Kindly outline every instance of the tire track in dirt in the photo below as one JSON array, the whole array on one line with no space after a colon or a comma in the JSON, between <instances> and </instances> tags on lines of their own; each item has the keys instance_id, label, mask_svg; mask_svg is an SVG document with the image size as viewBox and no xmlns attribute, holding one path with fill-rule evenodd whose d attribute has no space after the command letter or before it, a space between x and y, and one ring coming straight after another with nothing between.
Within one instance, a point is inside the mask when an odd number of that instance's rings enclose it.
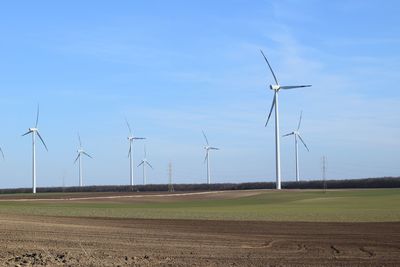
<instances>
[{"instance_id":1,"label":"tire track in dirt","mask_svg":"<svg viewBox=\"0 0 400 267\"><path fill-rule=\"evenodd\" d=\"M360 247L359 250L365 253L370 257L376 256L374 255L376 254L372 251L368 250L364 247Z\"/></svg>"},{"instance_id":2,"label":"tire track in dirt","mask_svg":"<svg viewBox=\"0 0 400 267\"><path fill-rule=\"evenodd\" d=\"M340 254L340 250L338 249L333 245L330 246L330 247L335 255L339 255Z\"/></svg>"}]
</instances>

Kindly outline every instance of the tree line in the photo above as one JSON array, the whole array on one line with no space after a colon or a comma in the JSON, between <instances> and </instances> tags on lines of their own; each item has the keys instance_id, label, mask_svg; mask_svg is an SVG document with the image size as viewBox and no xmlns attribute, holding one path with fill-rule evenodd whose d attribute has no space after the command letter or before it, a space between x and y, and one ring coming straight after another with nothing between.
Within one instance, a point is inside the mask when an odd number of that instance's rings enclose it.
<instances>
[{"instance_id":1,"label":"tree line","mask_svg":"<svg viewBox=\"0 0 400 267\"><path fill-rule=\"evenodd\" d=\"M324 189L325 187L328 189L340 189L385 188L400 188L400 177L383 177L381 178L349 179L337 180L312 180L296 182L292 181L282 183L282 189ZM68 193L79 192L159 192L168 191L168 184L151 184L147 185L137 185L133 186L125 185L111 185L75 187L41 187L37 188L37 193L53 193L64 192ZM238 190L265 189L275 189L275 182L253 182L249 183L229 183L207 184L174 184L173 186L175 191L183 192L202 191ZM31 188L16 188L12 189L0 189L0 194L29 193L33 192Z\"/></svg>"}]
</instances>

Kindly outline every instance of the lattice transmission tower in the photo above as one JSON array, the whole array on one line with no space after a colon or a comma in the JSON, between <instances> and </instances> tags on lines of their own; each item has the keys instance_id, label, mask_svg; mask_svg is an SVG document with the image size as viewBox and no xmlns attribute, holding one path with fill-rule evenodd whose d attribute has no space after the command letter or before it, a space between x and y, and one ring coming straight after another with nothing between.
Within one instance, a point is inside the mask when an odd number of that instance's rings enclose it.
<instances>
[{"instance_id":1,"label":"lattice transmission tower","mask_svg":"<svg viewBox=\"0 0 400 267\"><path fill-rule=\"evenodd\" d=\"M174 192L174 187L172 181L172 163L170 162L168 167L169 181L168 188L168 192Z\"/></svg>"}]
</instances>

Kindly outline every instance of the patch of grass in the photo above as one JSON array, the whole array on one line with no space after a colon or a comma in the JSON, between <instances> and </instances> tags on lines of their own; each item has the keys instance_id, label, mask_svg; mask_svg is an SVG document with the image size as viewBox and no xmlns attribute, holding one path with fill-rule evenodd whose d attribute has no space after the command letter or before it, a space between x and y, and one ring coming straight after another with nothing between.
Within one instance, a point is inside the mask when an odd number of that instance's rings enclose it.
<instances>
[{"instance_id":1,"label":"patch of grass","mask_svg":"<svg viewBox=\"0 0 400 267\"><path fill-rule=\"evenodd\" d=\"M194 219L237 220L293 221L356 222L400 221L400 189L378 189L374 190L336 190L324 192L315 190L303 191L266 191L254 196L230 199L208 200L183 200L174 202L132 203L99 202L55 202L50 203L36 202L0 202L0 214L18 214L64 216L81 216L132 218Z\"/></svg>"}]
</instances>

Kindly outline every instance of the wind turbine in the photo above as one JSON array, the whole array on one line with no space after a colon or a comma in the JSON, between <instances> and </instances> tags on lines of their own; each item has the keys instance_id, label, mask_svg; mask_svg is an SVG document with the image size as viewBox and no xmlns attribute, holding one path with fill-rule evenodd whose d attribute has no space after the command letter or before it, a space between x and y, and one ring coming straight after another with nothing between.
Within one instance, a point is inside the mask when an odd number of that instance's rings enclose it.
<instances>
[{"instance_id":1,"label":"wind turbine","mask_svg":"<svg viewBox=\"0 0 400 267\"><path fill-rule=\"evenodd\" d=\"M204 149L206 150L206 154L204 162L208 163L207 164L207 183L210 184L211 182L210 166L210 162L209 158L210 158L209 154L210 150L219 150L219 148L214 147L210 146L207 138L204 132L205 131L202 131L204 138L206 142L206 146L205 144Z\"/></svg>"},{"instance_id":2,"label":"wind turbine","mask_svg":"<svg viewBox=\"0 0 400 267\"><path fill-rule=\"evenodd\" d=\"M21 136L25 136L29 134L32 134L32 190L33 194L36 194L36 135L37 135L47 151L48 151L48 149L43 139L40 134L38 129L39 115L39 104L37 108L37 113L35 127L31 128L29 128L27 132Z\"/></svg>"},{"instance_id":3,"label":"wind turbine","mask_svg":"<svg viewBox=\"0 0 400 267\"><path fill-rule=\"evenodd\" d=\"M75 164L79 159L79 186L82 187L83 185L83 178L82 161L82 155L84 155L88 157L94 159L89 154L85 152L82 146L82 144L81 139L79 133L78 135L79 143L79 147L77 151L78 154L74 162Z\"/></svg>"},{"instance_id":4,"label":"wind turbine","mask_svg":"<svg viewBox=\"0 0 400 267\"><path fill-rule=\"evenodd\" d=\"M298 182L300 181L299 176L299 170L298 151L298 138L301 141L307 150L308 152L309 150L309 149L304 141L301 136L299 130L301 125L302 119L302 112L301 112L299 121L298 125L297 130L294 131L290 133L283 135L283 137L294 135L295 143L295 154L296 172L296 181Z\"/></svg>"},{"instance_id":5,"label":"wind turbine","mask_svg":"<svg viewBox=\"0 0 400 267\"><path fill-rule=\"evenodd\" d=\"M139 166L143 165L143 185L146 185L147 181L147 177L146 166L148 166L153 169L154 169L151 164L147 161L147 157L146 146L144 146L144 157L140 164L136 167L141 167Z\"/></svg>"},{"instance_id":6,"label":"wind turbine","mask_svg":"<svg viewBox=\"0 0 400 267\"><path fill-rule=\"evenodd\" d=\"M0 152L4 161L5 158L2 148L0 146Z\"/></svg>"},{"instance_id":7,"label":"wind turbine","mask_svg":"<svg viewBox=\"0 0 400 267\"><path fill-rule=\"evenodd\" d=\"M133 156L133 149L132 151L133 146L133 142L136 140L143 140L147 138L136 137L134 136L130 126L126 118L125 120L129 131L129 135L127 138L129 142L129 150L128 155L130 162L130 185L133 186L134 169Z\"/></svg>"},{"instance_id":8,"label":"wind turbine","mask_svg":"<svg viewBox=\"0 0 400 267\"><path fill-rule=\"evenodd\" d=\"M278 98L278 94L281 89L285 90L290 89L301 88L305 87L309 87L312 85L305 85L285 86L281 86L278 81L273 71L271 66L268 61L262 50L260 50L273 76L275 83L276 84L270 85L270 89L274 91L274 96L273 100L268 117L267 121L265 125L266 126L267 126L273 110L275 107L275 134L276 156L276 189L280 190L281 188L281 177L280 154L280 144L279 121Z\"/></svg>"}]
</instances>

